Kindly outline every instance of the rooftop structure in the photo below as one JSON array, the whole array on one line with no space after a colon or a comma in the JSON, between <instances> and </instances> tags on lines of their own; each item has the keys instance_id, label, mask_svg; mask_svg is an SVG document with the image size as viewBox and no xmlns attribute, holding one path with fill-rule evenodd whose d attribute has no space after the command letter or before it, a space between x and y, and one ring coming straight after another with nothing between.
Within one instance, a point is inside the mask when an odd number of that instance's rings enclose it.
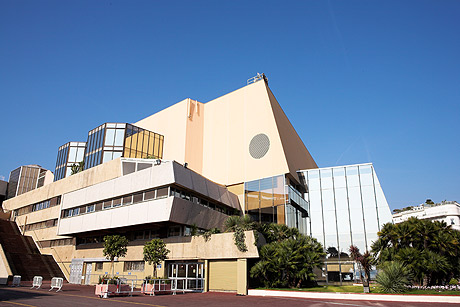
<instances>
[{"instance_id":1,"label":"rooftop structure","mask_svg":"<svg viewBox=\"0 0 460 307\"><path fill-rule=\"evenodd\" d=\"M28 192L32 190L43 186L53 181L53 174L50 170L45 169L38 165L25 165L21 166L10 172L8 188L7 194L7 198L12 198L18 195Z\"/></svg>"}]
</instances>

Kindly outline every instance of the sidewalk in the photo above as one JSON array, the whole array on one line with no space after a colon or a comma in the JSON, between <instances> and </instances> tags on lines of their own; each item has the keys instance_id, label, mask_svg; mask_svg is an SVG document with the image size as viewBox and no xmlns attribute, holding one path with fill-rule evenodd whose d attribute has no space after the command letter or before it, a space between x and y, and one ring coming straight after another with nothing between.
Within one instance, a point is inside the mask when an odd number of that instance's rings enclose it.
<instances>
[{"instance_id":1,"label":"sidewalk","mask_svg":"<svg viewBox=\"0 0 460 307\"><path fill-rule=\"evenodd\" d=\"M250 290L248 290L248 296L261 296L284 297L319 299L348 300L382 301L402 302L447 303L455 303L460 304L460 296L454 295L407 295L385 294L375 294L353 293L320 292L298 291L288 291L266 290Z\"/></svg>"}]
</instances>

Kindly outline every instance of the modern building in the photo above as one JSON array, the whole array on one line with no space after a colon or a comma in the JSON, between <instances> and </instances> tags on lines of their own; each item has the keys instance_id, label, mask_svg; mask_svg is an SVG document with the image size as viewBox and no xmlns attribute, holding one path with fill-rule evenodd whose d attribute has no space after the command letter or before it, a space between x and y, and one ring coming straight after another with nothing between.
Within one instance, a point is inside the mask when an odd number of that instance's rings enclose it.
<instances>
[{"instance_id":1,"label":"modern building","mask_svg":"<svg viewBox=\"0 0 460 307\"><path fill-rule=\"evenodd\" d=\"M433 221L442 221L451 226L451 228L460 231L460 204L455 201L443 201L440 203L425 203L418 206L413 206L400 210L394 210L393 219L395 223L400 223L405 221L412 217L415 217L419 219L427 219Z\"/></svg>"},{"instance_id":2,"label":"modern building","mask_svg":"<svg viewBox=\"0 0 460 307\"><path fill-rule=\"evenodd\" d=\"M314 169L299 171L302 180L308 188L306 198L310 205L310 216L308 228L308 233L319 240L328 252L323 272L318 274L319 280L330 282L341 282L352 281L358 277L354 264L349 255L349 249L351 245L357 246L361 252L370 251L371 244L378 238L377 233L385 223L392 223L392 218L390 210L372 163Z\"/></svg>"},{"instance_id":3,"label":"modern building","mask_svg":"<svg viewBox=\"0 0 460 307\"><path fill-rule=\"evenodd\" d=\"M69 142L59 147L54 175L54 181L56 181L71 175L71 170L73 165L83 162L85 150L86 150L86 142Z\"/></svg>"},{"instance_id":4,"label":"modern building","mask_svg":"<svg viewBox=\"0 0 460 307\"><path fill-rule=\"evenodd\" d=\"M88 132L87 149L85 153L84 165L84 169L88 169L95 166L112 160L120 157L147 158L161 159L163 155L163 145L164 137L158 134L127 123L106 123Z\"/></svg>"},{"instance_id":5,"label":"modern building","mask_svg":"<svg viewBox=\"0 0 460 307\"><path fill-rule=\"evenodd\" d=\"M339 195L344 189L352 194L361 189L365 199L349 198L353 231L346 234L339 227L340 239L332 240L329 227L325 233L317 229L317 225L337 222L317 213L334 207L328 191L318 192L316 184L320 181L320 190L326 189L326 181L332 180L332 170L319 169L309 152L291 124L268 86L267 78L259 74L244 87L205 103L188 98L135 123L106 123L89 132L83 159L85 169L68 177L68 170L74 162L80 162L83 145L69 143L60 147L56 166L59 180L4 202L4 209L13 212L13 218L25 235L32 236L42 253L52 255L70 282L94 283L96 275L109 272L109 264L102 254L102 236L109 234L122 234L130 239L127 256L117 260L115 270L118 274L135 276L141 278L152 273L152 268L143 261L142 248L147 239L163 238L171 252L159 272L173 278L192 278L191 283L200 284L206 290L229 290L245 294L247 282L247 262L259 257L252 231L246 233L248 252L241 252L235 247L232 234L216 234L208 242L201 237L190 236L193 228L202 231L222 226L225 219L232 214L248 214L254 221L279 223L298 228L303 233L316 235L324 244L345 251L345 240L367 247L376 235L367 233L387 221L383 195L371 165L342 167L342 172L348 172L347 188L335 191ZM368 185L371 178L376 199L373 204L375 213L369 213ZM334 169L334 181L343 180L338 168ZM365 223L354 219L358 214L371 220ZM329 280L336 270L328 263ZM325 197L320 203L315 196L319 194ZM363 180L357 186L354 180Z\"/></svg>"},{"instance_id":6,"label":"modern building","mask_svg":"<svg viewBox=\"0 0 460 307\"><path fill-rule=\"evenodd\" d=\"M43 186L53 181L54 176L52 172L37 165L24 165L26 166L21 166L10 172L8 184L7 198L12 198L30 191Z\"/></svg>"},{"instance_id":7,"label":"modern building","mask_svg":"<svg viewBox=\"0 0 460 307\"><path fill-rule=\"evenodd\" d=\"M127 123L105 123L88 132L87 142L69 142L59 147L55 173L55 181L70 176L72 173L71 169L74 164L83 163L83 169L87 169L120 157L147 158L161 159L163 155L163 147L164 137L158 134Z\"/></svg>"},{"instance_id":8,"label":"modern building","mask_svg":"<svg viewBox=\"0 0 460 307\"><path fill-rule=\"evenodd\" d=\"M247 274L247 260L259 257L252 232L246 233L248 251L243 253L235 247L231 234L219 234L206 243L202 237L190 237L191 229L205 230L223 225L223 221L230 215L248 213L257 221L274 221L294 226L307 224L308 206L302 195L306 189L301 184L296 170L316 168L316 164L269 89L266 79L260 79L244 87L207 103L187 99L133 124L107 123L89 131L84 157L85 170L6 201L3 208L12 212L18 227L36 241L42 253L53 255L70 281L80 282L82 275L87 282L94 282L93 273L99 274L108 271L108 264L102 255L102 237L107 234L123 234L130 239L127 256L116 263L116 272L144 277L152 271L143 261L142 246L147 239L158 237L163 238L171 252L160 273L171 275L183 266L205 267L206 290L237 290L245 282ZM83 145L69 143L60 148L56 167L68 173L68 167L80 159Z\"/></svg>"}]
</instances>

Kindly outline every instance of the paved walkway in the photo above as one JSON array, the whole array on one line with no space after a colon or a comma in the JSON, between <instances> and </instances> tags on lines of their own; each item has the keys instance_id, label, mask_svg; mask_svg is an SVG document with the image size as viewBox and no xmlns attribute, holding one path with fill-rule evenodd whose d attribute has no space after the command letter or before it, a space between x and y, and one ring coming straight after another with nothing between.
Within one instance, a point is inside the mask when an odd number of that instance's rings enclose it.
<instances>
[{"instance_id":1,"label":"paved walkway","mask_svg":"<svg viewBox=\"0 0 460 307\"><path fill-rule=\"evenodd\" d=\"M121 307L125 306L132 307L150 306L163 307L177 306L182 307L202 307L207 306L230 307L238 306L259 307L285 306L294 307L300 306L323 307L353 306L358 307L416 307L453 306L453 304L446 304L394 302L372 301L361 295L362 300L358 301L347 299L340 300L328 298L312 298L257 296L238 296L234 293L221 293L217 292L199 293L191 293L172 295L162 295L152 296L136 294L131 297L111 297L107 299L102 299L94 295L95 286L88 286L65 284L62 292L48 292L49 284L45 283L41 289L29 289L30 285L16 288L4 286L0 288L0 307L20 306L27 307L78 307L83 306L100 307Z\"/></svg>"},{"instance_id":2,"label":"paved walkway","mask_svg":"<svg viewBox=\"0 0 460 307\"><path fill-rule=\"evenodd\" d=\"M249 290L247 295L254 296L279 297L319 299L345 300L352 301L358 300L361 301L374 301L403 302L445 303L460 304L460 296L456 295L405 295L383 294L346 293L322 292L298 291L287 291L265 290Z\"/></svg>"}]
</instances>

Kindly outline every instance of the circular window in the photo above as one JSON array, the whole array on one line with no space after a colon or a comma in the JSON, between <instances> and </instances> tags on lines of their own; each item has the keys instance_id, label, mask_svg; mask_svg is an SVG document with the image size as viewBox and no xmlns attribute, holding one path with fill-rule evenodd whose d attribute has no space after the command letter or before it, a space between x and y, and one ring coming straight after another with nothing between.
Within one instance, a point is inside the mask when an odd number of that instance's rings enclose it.
<instances>
[{"instance_id":1,"label":"circular window","mask_svg":"<svg viewBox=\"0 0 460 307\"><path fill-rule=\"evenodd\" d=\"M255 136L254 136L251 141L249 145L249 152L251 156L255 159L259 159L263 157L268 151L270 147L270 142L269 137L265 134L259 134Z\"/></svg>"}]
</instances>

